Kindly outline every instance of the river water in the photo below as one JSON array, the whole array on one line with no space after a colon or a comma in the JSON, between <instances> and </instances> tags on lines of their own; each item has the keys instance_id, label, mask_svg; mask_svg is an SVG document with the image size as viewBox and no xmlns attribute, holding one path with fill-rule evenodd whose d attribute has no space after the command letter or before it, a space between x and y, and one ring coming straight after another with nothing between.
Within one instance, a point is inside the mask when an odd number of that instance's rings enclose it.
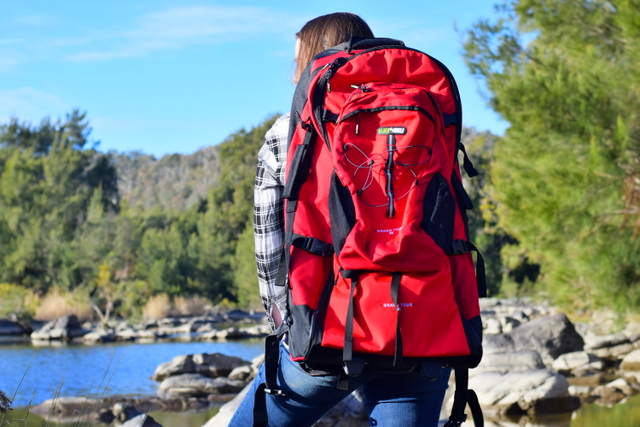
<instances>
[{"instance_id":1,"label":"river water","mask_svg":"<svg viewBox=\"0 0 640 427\"><path fill-rule=\"evenodd\" d=\"M95 345L71 345L36 347L30 344L0 345L0 387L10 398L15 394L13 408L21 408L38 404L55 397L58 390L60 396L91 397L118 395L142 396L156 394L158 383L150 379L157 365L166 362L179 355L216 352L242 358L249 361L263 352L263 340L253 340L218 342L176 342L130 343ZM527 427L640 427L640 394L623 404L616 405L612 408L606 408L595 405L588 405L570 415L528 422ZM218 409L210 409L205 411L178 414L152 413L152 417L165 426L201 427ZM14 410L10 417L12 426L39 427L43 426L60 427L64 425L48 423L38 416L29 414L27 422L19 421L27 418L26 410ZM509 421L505 420L500 426L508 427L521 425L517 420Z\"/></svg>"}]
</instances>

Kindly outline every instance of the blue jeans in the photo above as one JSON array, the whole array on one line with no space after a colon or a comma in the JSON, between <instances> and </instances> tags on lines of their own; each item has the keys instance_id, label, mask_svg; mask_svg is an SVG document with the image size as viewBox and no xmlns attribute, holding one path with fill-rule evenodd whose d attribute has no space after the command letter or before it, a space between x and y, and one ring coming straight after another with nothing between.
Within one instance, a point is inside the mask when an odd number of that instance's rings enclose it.
<instances>
[{"instance_id":1,"label":"blue jeans","mask_svg":"<svg viewBox=\"0 0 640 427\"><path fill-rule=\"evenodd\" d=\"M428 379L419 372L401 374L365 371L360 375L350 379L348 391L336 388L338 376L311 376L304 372L297 363L291 360L288 350L281 341L280 346L280 365L278 370L277 385L285 392L286 396L277 396L266 394L266 401L269 425L275 427L292 427L311 426L338 403L355 390L361 387L371 426L388 427L403 427L416 426L437 427L441 407L448 384L451 369L443 369L440 375L434 380ZM253 409L256 388L265 381L263 364L249 391L238 407L228 427L245 427L253 425Z\"/></svg>"}]
</instances>

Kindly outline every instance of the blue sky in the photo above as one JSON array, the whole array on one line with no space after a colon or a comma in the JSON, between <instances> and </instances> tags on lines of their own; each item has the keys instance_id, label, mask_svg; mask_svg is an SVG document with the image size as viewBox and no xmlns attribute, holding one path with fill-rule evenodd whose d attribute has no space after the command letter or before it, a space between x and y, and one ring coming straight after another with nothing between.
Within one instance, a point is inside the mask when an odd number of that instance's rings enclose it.
<instances>
[{"instance_id":1,"label":"blue sky","mask_svg":"<svg viewBox=\"0 0 640 427\"><path fill-rule=\"evenodd\" d=\"M454 29L465 30L480 19L494 17L493 0L403 1L394 2L354 1L262 1L116 0L104 2L32 0L23 2L0 0L0 124L6 124L12 116L35 125L46 115L54 120L77 108L87 112L93 131L91 135L100 150L139 151L159 157L169 153L192 153L205 146L217 144L241 128L249 129L273 114L288 111L294 88L292 83L294 35L308 20L323 14L339 11L355 12L367 21L377 36L401 39L409 46L428 53L446 64L455 76L461 92L465 125L502 134L508 125L489 109L479 93L480 84L471 77L461 57L461 36Z\"/></svg>"}]
</instances>

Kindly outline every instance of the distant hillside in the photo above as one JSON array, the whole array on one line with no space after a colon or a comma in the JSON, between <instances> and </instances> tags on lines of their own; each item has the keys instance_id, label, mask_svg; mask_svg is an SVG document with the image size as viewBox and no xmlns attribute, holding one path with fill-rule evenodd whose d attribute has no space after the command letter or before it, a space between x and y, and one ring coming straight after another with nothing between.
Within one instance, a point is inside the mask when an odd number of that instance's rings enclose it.
<instances>
[{"instance_id":1,"label":"distant hillside","mask_svg":"<svg viewBox=\"0 0 640 427\"><path fill-rule=\"evenodd\" d=\"M220 171L220 149L225 143L219 145L207 147L188 155L174 154L166 155L157 160L154 156L138 152L118 153L114 151L109 153L116 167L118 178L118 187L121 199L127 203L129 207L147 209L157 206L172 210L184 210L206 197L209 189L214 185L218 183ZM484 149L491 151L495 137L489 131L479 132L472 128L463 128L462 141L468 148L477 137L484 137Z\"/></svg>"},{"instance_id":2,"label":"distant hillside","mask_svg":"<svg viewBox=\"0 0 640 427\"><path fill-rule=\"evenodd\" d=\"M200 200L206 197L208 190L218 182L220 170L220 145L203 148L190 155L173 154L166 155L159 159L139 152L118 153L114 151L109 152L117 171L118 179L118 187L122 201L126 201L129 207L147 209L157 206L172 210L184 210Z\"/></svg>"}]
</instances>

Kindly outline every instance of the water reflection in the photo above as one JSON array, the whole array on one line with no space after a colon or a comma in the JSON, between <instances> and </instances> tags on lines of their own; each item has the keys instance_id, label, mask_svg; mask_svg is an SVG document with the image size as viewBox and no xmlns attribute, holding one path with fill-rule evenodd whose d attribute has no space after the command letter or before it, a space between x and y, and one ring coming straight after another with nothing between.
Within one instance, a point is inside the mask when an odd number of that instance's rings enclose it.
<instances>
[{"instance_id":1,"label":"water reflection","mask_svg":"<svg viewBox=\"0 0 640 427\"><path fill-rule=\"evenodd\" d=\"M150 379L156 367L161 363L167 362L179 355L217 352L250 360L263 352L263 340L254 340L219 342L156 342L147 344L133 343L95 345L75 345L36 347L26 345L0 346L0 388L11 397L17 389L13 407L25 407L31 404L36 405L54 397L59 389L60 396L79 397L91 397L115 395L128 395L143 396L156 394L158 383Z\"/></svg>"}]
</instances>

